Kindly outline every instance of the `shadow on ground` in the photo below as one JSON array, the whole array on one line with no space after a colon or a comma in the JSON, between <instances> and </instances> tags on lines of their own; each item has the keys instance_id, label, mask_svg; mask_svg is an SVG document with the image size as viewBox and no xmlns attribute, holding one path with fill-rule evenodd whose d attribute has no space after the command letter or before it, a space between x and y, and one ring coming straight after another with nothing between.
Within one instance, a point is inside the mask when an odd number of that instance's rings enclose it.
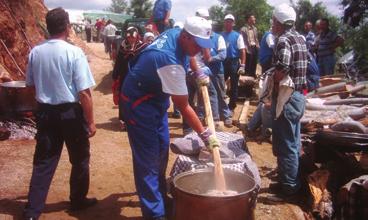
<instances>
[{"instance_id":1,"label":"shadow on ground","mask_svg":"<svg viewBox=\"0 0 368 220\"><path fill-rule=\"evenodd\" d=\"M100 82L95 88L94 90L103 93L104 95L111 94L112 78L112 71L111 71L104 76L103 77ZM112 100L111 101L112 103Z\"/></svg>"},{"instance_id":2,"label":"shadow on ground","mask_svg":"<svg viewBox=\"0 0 368 220\"><path fill-rule=\"evenodd\" d=\"M96 126L97 129L102 129L110 131L116 131L114 132L122 131L118 117L112 117L114 118L110 118L108 122L101 123L97 123Z\"/></svg>"},{"instance_id":3,"label":"shadow on ground","mask_svg":"<svg viewBox=\"0 0 368 220\"><path fill-rule=\"evenodd\" d=\"M135 208L140 207L140 203L137 199L127 198L137 195L133 192L131 193L122 193L112 194L105 198L97 201L99 202L94 206L84 210L73 212L69 211L69 202L65 201L50 204L46 204L43 213L66 212L68 215L80 220L101 219L128 220L139 220L143 218L139 216L135 217L128 217L121 214L124 208ZM2 214L3 215L11 216L15 219L22 219L23 210L26 204L26 196L23 196L12 199L7 198L0 200L0 218Z\"/></svg>"}]
</instances>

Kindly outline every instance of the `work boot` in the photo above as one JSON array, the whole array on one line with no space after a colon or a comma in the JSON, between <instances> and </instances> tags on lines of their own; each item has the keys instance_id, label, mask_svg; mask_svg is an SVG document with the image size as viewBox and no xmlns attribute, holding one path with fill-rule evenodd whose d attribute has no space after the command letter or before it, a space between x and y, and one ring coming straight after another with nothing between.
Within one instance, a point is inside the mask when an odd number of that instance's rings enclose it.
<instances>
[{"instance_id":1,"label":"work boot","mask_svg":"<svg viewBox=\"0 0 368 220\"><path fill-rule=\"evenodd\" d=\"M71 205L70 210L73 211L77 211L85 209L94 205L97 203L97 199L95 198L86 198L80 201L71 201Z\"/></svg>"}]
</instances>

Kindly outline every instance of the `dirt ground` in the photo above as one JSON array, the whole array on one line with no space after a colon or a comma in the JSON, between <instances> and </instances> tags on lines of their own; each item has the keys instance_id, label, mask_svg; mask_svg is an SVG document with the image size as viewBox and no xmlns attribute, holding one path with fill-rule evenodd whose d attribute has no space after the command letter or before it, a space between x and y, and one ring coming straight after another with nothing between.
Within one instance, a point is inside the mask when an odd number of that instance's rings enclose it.
<instances>
[{"instance_id":1,"label":"dirt ground","mask_svg":"<svg viewBox=\"0 0 368 220\"><path fill-rule=\"evenodd\" d=\"M84 211L72 213L68 211L68 206L70 165L65 147L63 152L49 192L44 212L39 219L79 219L83 220L96 219L141 219L141 214L134 184L132 169L131 152L126 132L120 132L117 117L117 108L112 105L111 84L111 75L112 63L104 53L102 44L92 43L88 46L98 55L89 55L90 66L96 81L96 86L93 90L94 108L97 133L91 140L91 179L89 196L96 197L99 201L97 205ZM0 141L0 220L20 219L26 200L32 168L32 163L35 141ZM282 204L269 204L266 199L267 195L266 190L270 182L272 172L276 166L276 161L272 154L271 145L267 143L261 144L254 142L247 142L248 147L255 161L259 168L262 179L262 187L255 213L256 219L274 220L279 219L304 219L302 211L298 206L286 203ZM171 138L180 137L182 132L179 119L170 119L170 130ZM169 173L176 156L171 153L167 172ZM234 132L240 132L235 127L227 131Z\"/></svg>"}]
</instances>

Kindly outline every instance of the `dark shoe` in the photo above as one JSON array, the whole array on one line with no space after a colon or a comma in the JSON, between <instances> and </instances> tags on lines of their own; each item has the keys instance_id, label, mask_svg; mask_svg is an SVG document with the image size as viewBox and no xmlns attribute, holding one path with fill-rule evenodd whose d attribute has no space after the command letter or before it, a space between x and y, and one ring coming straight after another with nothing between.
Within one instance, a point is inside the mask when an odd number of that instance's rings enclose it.
<instances>
[{"instance_id":1,"label":"dark shoe","mask_svg":"<svg viewBox=\"0 0 368 220\"><path fill-rule=\"evenodd\" d=\"M268 189L269 193L276 194L281 194L282 192L282 185L279 183L272 183L270 184Z\"/></svg>"},{"instance_id":2,"label":"dark shoe","mask_svg":"<svg viewBox=\"0 0 368 220\"><path fill-rule=\"evenodd\" d=\"M23 220L37 220L37 218L33 217L24 217Z\"/></svg>"},{"instance_id":3,"label":"dark shoe","mask_svg":"<svg viewBox=\"0 0 368 220\"><path fill-rule=\"evenodd\" d=\"M97 203L97 199L95 198L85 198L84 200L80 201L72 201L71 204L71 211L77 211L85 209L94 205Z\"/></svg>"}]
</instances>

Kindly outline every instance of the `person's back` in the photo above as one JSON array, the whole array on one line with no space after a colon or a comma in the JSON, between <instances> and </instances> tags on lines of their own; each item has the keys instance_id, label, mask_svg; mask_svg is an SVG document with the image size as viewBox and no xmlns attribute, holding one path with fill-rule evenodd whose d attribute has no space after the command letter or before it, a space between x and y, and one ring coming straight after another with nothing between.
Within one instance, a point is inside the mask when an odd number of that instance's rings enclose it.
<instances>
[{"instance_id":1,"label":"person's back","mask_svg":"<svg viewBox=\"0 0 368 220\"><path fill-rule=\"evenodd\" d=\"M70 32L69 14L63 8L56 8L48 12L46 16L47 29L50 35L50 39L32 49L29 58L26 76L26 86L36 90L36 99L38 103L36 114L37 133L36 148L33 159L33 169L30 184L27 204L24 211L24 219L38 219L43 210L50 185L59 161L64 143L67 147L71 165L70 186L70 210L75 211L87 208L93 205L98 201L94 198L86 198L89 187L89 172L90 146L89 137L95 136L96 128L94 122L92 97L90 89L95 83L86 58L81 49L66 42Z\"/></svg>"},{"instance_id":2,"label":"person's back","mask_svg":"<svg viewBox=\"0 0 368 220\"><path fill-rule=\"evenodd\" d=\"M81 75L76 75L76 72L81 73L87 77L91 77L85 71L81 72L81 66L86 58L82 50L79 48L70 44L63 40L53 39L45 42L35 47L30 54L30 59L32 60L31 67L32 78L35 85L37 101L41 103L58 104L74 102L78 102L77 90L78 91L85 89L85 87L91 85L85 85L85 81L82 81ZM90 78L89 80L94 80Z\"/></svg>"}]
</instances>

